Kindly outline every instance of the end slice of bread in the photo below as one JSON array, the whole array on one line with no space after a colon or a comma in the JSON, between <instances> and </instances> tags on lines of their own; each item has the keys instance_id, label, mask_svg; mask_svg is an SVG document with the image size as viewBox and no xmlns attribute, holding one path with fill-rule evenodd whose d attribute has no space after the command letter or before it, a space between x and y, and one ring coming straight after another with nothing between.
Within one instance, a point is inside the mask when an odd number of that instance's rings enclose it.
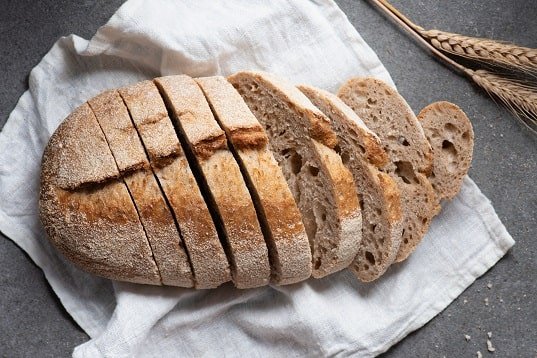
<instances>
[{"instance_id":1,"label":"end slice of bread","mask_svg":"<svg viewBox=\"0 0 537 358\"><path fill-rule=\"evenodd\" d=\"M231 266L233 282L239 288L248 288L262 286L268 284L270 279L270 268L267 248L250 195L237 162L227 147L227 142L224 131L220 128L214 117L202 91L194 80L187 76L170 76L154 79L168 107L176 128L191 164L196 171L197 177L207 202L213 213L213 218L219 228Z\"/></svg>"},{"instance_id":2,"label":"end slice of bread","mask_svg":"<svg viewBox=\"0 0 537 358\"><path fill-rule=\"evenodd\" d=\"M268 136L271 149L276 160L282 169L288 185L300 210L310 243L313 259L313 276L319 278L346 268L356 256L361 239L361 214L356 189L350 172L343 164L338 154L332 149L337 143L337 137L330 127L329 119L325 116L299 91L292 85L269 74L258 72L240 72L228 78L241 95L252 112L263 126Z\"/></svg>"},{"instance_id":3,"label":"end slice of bread","mask_svg":"<svg viewBox=\"0 0 537 358\"><path fill-rule=\"evenodd\" d=\"M395 181L388 175L380 171L377 167L386 164L388 157L381 145L380 139L370 130L356 114L335 95L323 90L309 86L303 85L297 87L309 98L312 103L330 118L331 125L340 140L336 150L340 155L344 164L351 170L356 183L361 201L362 213L362 240L358 254L349 268L361 281L370 282L380 277L395 260L401 240L402 224L402 214L399 189Z\"/></svg>"},{"instance_id":4,"label":"end slice of bread","mask_svg":"<svg viewBox=\"0 0 537 358\"><path fill-rule=\"evenodd\" d=\"M417 117L421 124L425 134L433 150L433 167L429 179L433 186L439 198L444 199L452 199L460 190L463 178L467 173L471 163L473 153L474 135L472 125L465 113L457 105L443 101L433 103L424 108Z\"/></svg>"},{"instance_id":5,"label":"end slice of bread","mask_svg":"<svg viewBox=\"0 0 537 358\"><path fill-rule=\"evenodd\" d=\"M50 240L58 250L78 266L91 273L114 280L157 285L161 285L161 279L148 242L134 205L123 180L119 179L119 173L105 138L89 105L85 103L73 111L53 134L44 152L42 164L40 200L40 214L43 225Z\"/></svg>"},{"instance_id":6,"label":"end slice of bread","mask_svg":"<svg viewBox=\"0 0 537 358\"><path fill-rule=\"evenodd\" d=\"M220 126L225 130L228 141L244 176L254 202L269 251L272 273L271 278L273 283L281 285L295 283L311 277L311 256L308 239L301 218L300 213L285 180L282 172L267 145L268 139L262 127L238 93L224 77L216 76L195 79L202 89Z\"/></svg>"},{"instance_id":7,"label":"end slice of bread","mask_svg":"<svg viewBox=\"0 0 537 358\"><path fill-rule=\"evenodd\" d=\"M433 188L426 175L430 173L432 168L432 150L416 117L404 99L392 88L382 81L372 78L353 78L348 81L339 89L338 96L363 120L367 127L377 134L390 158L390 162L382 169L387 173L397 182L401 193L401 200L404 216L403 222L402 241L396 258L397 262L405 260L415 249L427 231L431 220L437 213L439 209L439 201Z\"/></svg>"}]
</instances>

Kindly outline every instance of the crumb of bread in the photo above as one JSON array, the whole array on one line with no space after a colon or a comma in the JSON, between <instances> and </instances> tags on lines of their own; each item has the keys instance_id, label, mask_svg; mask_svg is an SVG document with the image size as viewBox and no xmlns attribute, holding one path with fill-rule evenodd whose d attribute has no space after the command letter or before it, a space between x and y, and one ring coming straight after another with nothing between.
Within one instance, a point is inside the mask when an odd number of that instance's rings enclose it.
<instances>
[{"instance_id":1,"label":"crumb of bread","mask_svg":"<svg viewBox=\"0 0 537 358\"><path fill-rule=\"evenodd\" d=\"M464 336L467 342L468 341L471 339L471 336L466 334Z\"/></svg>"},{"instance_id":2,"label":"crumb of bread","mask_svg":"<svg viewBox=\"0 0 537 358\"><path fill-rule=\"evenodd\" d=\"M495 348L493 346L491 341L489 340L491 339L487 339L487 350L490 352L494 352L495 350Z\"/></svg>"}]
</instances>

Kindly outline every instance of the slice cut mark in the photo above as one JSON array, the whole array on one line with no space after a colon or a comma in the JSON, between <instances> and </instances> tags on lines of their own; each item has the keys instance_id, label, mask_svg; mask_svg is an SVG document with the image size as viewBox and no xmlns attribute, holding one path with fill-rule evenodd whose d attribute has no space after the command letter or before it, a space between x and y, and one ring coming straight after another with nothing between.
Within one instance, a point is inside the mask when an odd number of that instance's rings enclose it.
<instances>
[{"instance_id":1,"label":"slice cut mark","mask_svg":"<svg viewBox=\"0 0 537 358\"><path fill-rule=\"evenodd\" d=\"M121 97L117 91L107 91L90 100L89 103L102 129L120 172L136 207L159 269L163 284L185 287L193 287L189 272L181 272L184 268L174 258L175 252L180 251L178 238L179 234L171 213L168 209L154 175L151 170L142 145Z\"/></svg>"},{"instance_id":2,"label":"slice cut mark","mask_svg":"<svg viewBox=\"0 0 537 358\"><path fill-rule=\"evenodd\" d=\"M433 103L424 108L419 114L418 118L424 130L426 136L433 149L433 167L432 172L429 178L438 196L442 199L446 199L451 200L460 190L463 178L467 173L471 163L473 152L473 143L474 135L472 125L465 113L457 106L451 103L442 101Z\"/></svg>"},{"instance_id":3,"label":"slice cut mark","mask_svg":"<svg viewBox=\"0 0 537 358\"><path fill-rule=\"evenodd\" d=\"M185 263L190 263L188 267L194 275L195 288L212 288L230 280L229 265L210 215L179 143L172 124L157 88L151 81L146 81L119 90L147 153L165 202L165 207L170 210L181 237L177 236L182 252L176 250L169 259L177 261L180 257L181 272L185 272L186 267Z\"/></svg>"},{"instance_id":4,"label":"slice cut mark","mask_svg":"<svg viewBox=\"0 0 537 358\"><path fill-rule=\"evenodd\" d=\"M257 287L268 284L270 277L270 267L268 257L268 252L252 201L239 168L232 154L228 149L225 135L214 118L203 93L194 80L187 76L169 76L155 79L168 108L180 139L209 207L212 211L213 218L219 227L222 240L231 265L233 281L236 287L241 288Z\"/></svg>"},{"instance_id":5,"label":"slice cut mark","mask_svg":"<svg viewBox=\"0 0 537 358\"><path fill-rule=\"evenodd\" d=\"M371 130L377 134L390 158L390 162L382 169L397 182L400 190L404 218L401 244L395 262L400 262L406 259L415 249L427 231L431 220L439 212L439 203L433 188L426 176L432 169L432 150L416 117L404 99L392 88L388 84L373 78L353 78L346 82L339 90L338 95L348 106L352 108Z\"/></svg>"},{"instance_id":6,"label":"slice cut mark","mask_svg":"<svg viewBox=\"0 0 537 358\"><path fill-rule=\"evenodd\" d=\"M238 163L253 200L269 252L269 257L272 271L271 278L272 282L281 285L295 283L306 279L311 276L312 260L308 240L300 213L285 180L282 172L267 145L268 139L262 127L232 85L224 77L217 76L195 79L203 91L214 115L219 124L224 129L231 150Z\"/></svg>"},{"instance_id":7,"label":"slice cut mark","mask_svg":"<svg viewBox=\"0 0 537 358\"><path fill-rule=\"evenodd\" d=\"M105 138L89 105L85 103L74 111L57 129L50 140L44 153L42 166L40 204L41 219L49 237L53 244L73 262L87 271L110 279L156 285L161 285L160 276L148 242L134 205L124 183L119 177L119 173Z\"/></svg>"},{"instance_id":8,"label":"slice cut mark","mask_svg":"<svg viewBox=\"0 0 537 358\"><path fill-rule=\"evenodd\" d=\"M241 95L248 106L257 119L263 126L268 136L270 145L275 158L282 169L288 185L300 210L309 240L313 258L313 276L319 278L346 268L352 261L357 253L361 236L361 217L356 189L350 172L345 168L339 155L332 149L337 143L337 137L331 129L328 118L315 108L307 98L293 86L282 80L262 72L241 72L227 78Z\"/></svg>"},{"instance_id":9,"label":"slice cut mark","mask_svg":"<svg viewBox=\"0 0 537 358\"><path fill-rule=\"evenodd\" d=\"M363 220L362 231L362 241L359 251L350 268L361 281L370 282L381 276L395 260L401 240L402 224L402 216L399 190L395 181L388 175L379 171L378 167L387 162L388 157L381 145L379 138L367 128L361 119L335 95L320 89L309 86L302 85L298 87L310 100L314 105L329 117L332 127L338 136L339 142L337 150L352 173L361 199Z\"/></svg>"}]
</instances>

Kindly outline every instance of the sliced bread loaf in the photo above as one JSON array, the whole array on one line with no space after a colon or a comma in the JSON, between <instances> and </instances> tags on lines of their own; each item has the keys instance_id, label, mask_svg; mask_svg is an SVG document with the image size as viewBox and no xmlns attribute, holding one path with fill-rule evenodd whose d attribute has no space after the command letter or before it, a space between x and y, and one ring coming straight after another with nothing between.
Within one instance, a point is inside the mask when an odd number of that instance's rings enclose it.
<instances>
[{"instance_id":1,"label":"sliced bread loaf","mask_svg":"<svg viewBox=\"0 0 537 358\"><path fill-rule=\"evenodd\" d=\"M402 241L396 258L397 262L403 261L412 253L427 231L432 217L436 215L439 209L438 199L431 184L427 179L426 175L430 173L432 168L432 150L417 119L404 99L392 88L388 84L373 78L353 78L346 82L340 89L338 95L348 106L352 108L371 130L379 136L384 147L390 158L390 162L383 168L398 184L401 194L401 200L404 216L403 222Z\"/></svg>"},{"instance_id":2,"label":"sliced bread loaf","mask_svg":"<svg viewBox=\"0 0 537 358\"><path fill-rule=\"evenodd\" d=\"M142 144L124 103L117 91L108 91L88 101L91 106L104 133L119 169L122 174L136 206L153 251L164 284L185 287L192 287L193 283L190 271L183 271L183 262L177 258L185 258L184 249L180 247L181 242L178 238L180 234L177 228L172 214L165 200L154 174L151 169ZM196 287L206 284L203 274L200 278L196 277Z\"/></svg>"},{"instance_id":3,"label":"sliced bread loaf","mask_svg":"<svg viewBox=\"0 0 537 358\"><path fill-rule=\"evenodd\" d=\"M198 180L222 236L231 266L233 282L239 288L247 288L265 285L270 281L270 269L267 246L264 239L253 203L236 160L228 149L225 133L219 126L214 117L202 91L194 80L187 76L169 76L155 79L168 108L191 164L195 168Z\"/></svg>"},{"instance_id":4,"label":"sliced bread loaf","mask_svg":"<svg viewBox=\"0 0 537 358\"><path fill-rule=\"evenodd\" d=\"M244 102L239 94L224 77L216 76L196 79L197 84L201 87L218 122L225 131L228 142L240 167L253 199L269 251L272 274L272 282L283 285L298 282L311 277L311 253L309 247L309 243L299 211L288 187L282 172L267 145L268 139L262 127Z\"/></svg>"},{"instance_id":5,"label":"sliced bread loaf","mask_svg":"<svg viewBox=\"0 0 537 358\"><path fill-rule=\"evenodd\" d=\"M148 242L134 205L123 181L119 177L119 173L105 138L88 104L84 103L69 115L52 136L44 152L42 164L40 200L40 214L43 225L50 240L58 250L77 265L87 271L110 279L157 285L161 285L161 279Z\"/></svg>"},{"instance_id":6,"label":"sliced bread loaf","mask_svg":"<svg viewBox=\"0 0 537 358\"><path fill-rule=\"evenodd\" d=\"M474 135L472 125L465 113L457 106L451 103L442 101L431 104L424 108L417 117L421 124L427 138L432 147L433 153L433 167L429 179L440 199L452 199L459 191L464 177L467 173L472 160Z\"/></svg>"},{"instance_id":7,"label":"sliced bread loaf","mask_svg":"<svg viewBox=\"0 0 537 358\"><path fill-rule=\"evenodd\" d=\"M361 240L361 216L357 192L350 172L343 164L338 154L332 149L337 143L337 137L330 127L329 120L299 91L289 83L262 72L240 72L228 78L241 95L250 109L264 128L268 136L271 149L282 170L299 209L308 235L313 256L313 276L319 278L347 267L355 257Z\"/></svg>"},{"instance_id":8,"label":"sliced bread loaf","mask_svg":"<svg viewBox=\"0 0 537 358\"><path fill-rule=\"evenodd\" d=\"M195 281L195 288L212 288L230 280L229 265L212 219L182 150L173 126L157 88L151 81L145 81L119 90L150 159L158 183L147 177L145 183L141 181L137 187L146 198L155 198L158 193L155 184L159 185L164 196L158 203L159 207L147 206L147 215L155 215L150 211L171 210L181 235L163 237L162 240L166 240L169 252L162 252L170 269L170 274L186 278L190 274L190 279ZM129 115L123 111L122 116Z\"/></svg>"},{"instance_id":9,"label":"sliced bread loaf","mask_svg":"<svg viewBox=\"0 0 537 358\"><path fill-rule=\"evenodd\" d=\"M335 95L323 90L309 86L297 86L310 100L316 107L329 117L332 127L338 136L339 142L336 150L340 155L344 164L351 170L356 184L361 201L362 213L362 242L358 253L350 267L349 267L360 280L368 282L380 277L395 260L401 240L402 224L402 216L399 190L395 181L388 175L377 169L388 163L388 156L382 147L379 139L373 132L369 130L358 116Z\"/></svg>"}]
</instances>

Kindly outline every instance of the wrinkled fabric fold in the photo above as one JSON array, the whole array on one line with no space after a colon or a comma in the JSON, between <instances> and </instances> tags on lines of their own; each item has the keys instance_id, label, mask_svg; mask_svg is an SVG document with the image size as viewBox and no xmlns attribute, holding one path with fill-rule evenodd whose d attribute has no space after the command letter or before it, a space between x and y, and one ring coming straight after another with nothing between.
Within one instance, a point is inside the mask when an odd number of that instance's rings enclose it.
<instances>
[{"instance_id":1,"label":"wrinkled fabric fold","mask_svg":"<svg viewBox=\"0 0 537 358\"><path fill-rule=\"evenodd\" d=\"M334 91L348 78L354 76L374 76L393 84L386 69L336 5L330 0L216 2L212 1L153 1L131 0L124 4L90 41L73 35L59 39L31 73L28 91L23 94L0 134L0 231L20 246L44 272L47 279L67 311L90 337L89 341L75 349L74 357L274 356L306 356L351 355L368 357L381 353L438 314L478 277L495 264L514 243L488 200L470 178L465 179L461 192L452 202L444 203L442 212L432 223L430 231L413 255L405 262L394 266L379 280L370 284L361 284L347 271L289 286L238 290L227 284L215 290L199 291L169 287L153 287L108 281L83 272L64 259L47 241L38 216L38 198L41 155L49 137L63 119L77 106L106 89L115 88L158 76L183 73L194 76L227 75L245 69L265 70L287 78L295 83L305 83Z\"/></svg>"}]
</instances>

